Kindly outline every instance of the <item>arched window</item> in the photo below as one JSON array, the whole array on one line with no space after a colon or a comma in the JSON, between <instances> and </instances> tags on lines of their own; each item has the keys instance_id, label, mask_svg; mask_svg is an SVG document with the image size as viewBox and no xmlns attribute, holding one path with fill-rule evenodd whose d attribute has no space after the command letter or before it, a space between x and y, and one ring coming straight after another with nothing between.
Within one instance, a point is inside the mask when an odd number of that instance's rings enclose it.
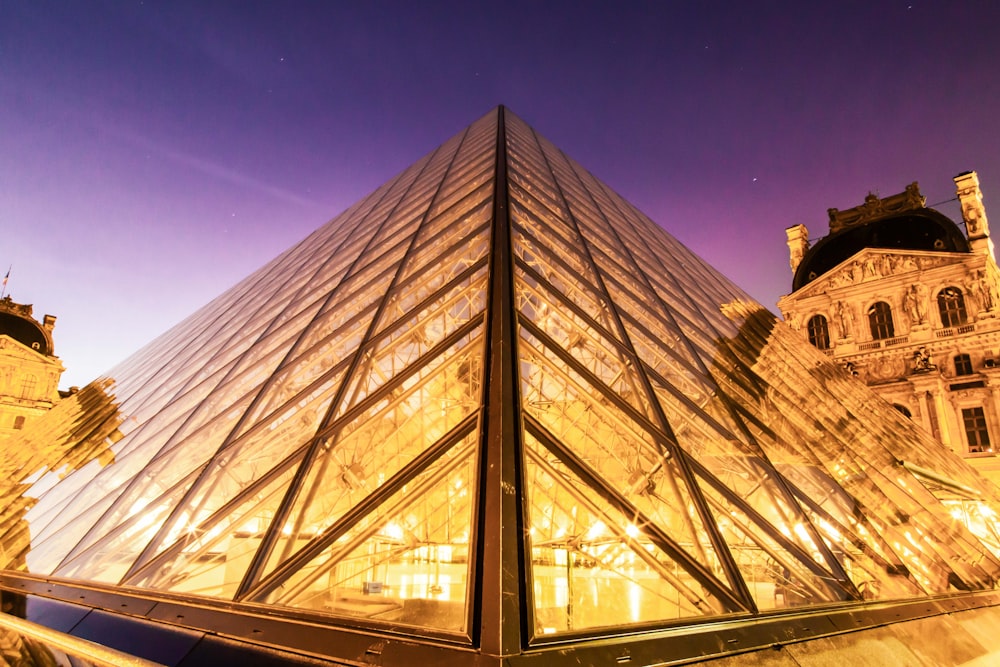
<instances>
[{"instance_id":1,"label":"arched window","mask_svg":"<svg viewBox=\"0 0 1000 667\"><path fill-rule=\"evenodd\" d=\"M894 328L890 305L884 302L877 302L868 309L868 317L873 340L879 340L895 337Z\"/></svg>"},{"instance_id":2,"label":"arched window","mask_svg":"<svg viewBox=\"0 0 1000 667\"><path fill-rule=\"evenodd\" d=\"M826 317L820 314L816 314L809 319L807 324L808 336L809 340L817 349L824 350L830 349L830 340L828 327L828 323Z\"/></svg>"},{"instance_id":3,"label":"arched window","mask_svg":"<svg viewBox=\"0 0 1000 667\"><path fill-rule=\"evenodd\" d=\"M898 404L893 404L893 407L899 412L908 418L912 418L912 414L910 410L906 407L902 405Z\"/></svg>"},{"instance_id":4,"label":"arched window","mask_svg":"<svg viewBox=\"0 0 1000 667\"><path fill-rule=\"evenodd\" d=\"M963 325L967 322L967 315L962 291L955 287L950 286L944 288L938 293L937 300L941 322L944 327L951 327Z\"/></svg>"}]
</instances>

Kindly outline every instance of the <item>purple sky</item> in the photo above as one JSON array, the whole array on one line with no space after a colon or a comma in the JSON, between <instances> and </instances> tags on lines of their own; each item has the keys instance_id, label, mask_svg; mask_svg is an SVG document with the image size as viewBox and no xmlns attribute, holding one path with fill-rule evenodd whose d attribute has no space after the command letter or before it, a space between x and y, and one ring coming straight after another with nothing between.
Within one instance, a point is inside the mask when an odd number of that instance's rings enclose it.
<instances>
[{"instance_id":1,"label":"purple sky","mask_svg":"<svg viewBox=\"0 0 1000 667\"><path fill-rule=\"evenodd\" d=\"M954 198L953 175L971 168L979 172L988 211L1000 222L1000 3L947 1L598 3L594 2L82 2L14 0L0 4L0 275L13 265L7 293L57 317L55 348L67 367L62 386L87 383L501 102L770 308L791 287L784 228L805 222L814 238L826 233L826 208L857 206L868 191L892 195L916 179L931 205ZM959 211L951 201L938 207L954 219Z\"/></svg>"}]
</instances>

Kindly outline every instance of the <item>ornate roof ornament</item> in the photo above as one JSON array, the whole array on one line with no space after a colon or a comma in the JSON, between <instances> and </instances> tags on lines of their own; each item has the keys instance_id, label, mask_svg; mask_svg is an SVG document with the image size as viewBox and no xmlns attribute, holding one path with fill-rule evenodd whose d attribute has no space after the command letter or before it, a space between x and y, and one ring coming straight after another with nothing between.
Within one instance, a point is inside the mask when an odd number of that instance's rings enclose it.
<instances>
[{"instance_id":1,"label":"ornate roof ornament","mask_svg":"<svg viewBox=\"0 0 1000 667\"><path fill-rule=\"evenodd\" d=\"M884 198L879 198L875 193L869 192L865 199L864 204L842 211L835 208L828 209L830 232L834 233L849 226L860 224L876 219L903 212L924 208L926 204L926 198L920 194L918 182L915 181L906 187L903 192Z\"/></svg>"}]
</instances>

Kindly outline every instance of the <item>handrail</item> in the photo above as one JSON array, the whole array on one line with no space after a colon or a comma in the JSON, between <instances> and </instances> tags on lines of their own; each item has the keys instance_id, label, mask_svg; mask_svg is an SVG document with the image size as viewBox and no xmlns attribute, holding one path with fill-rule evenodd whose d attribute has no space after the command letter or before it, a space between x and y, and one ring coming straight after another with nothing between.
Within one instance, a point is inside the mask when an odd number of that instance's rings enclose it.
<instances>
[{"instance_id":1,"label":"handrail","mask_svg":"<svg viewBox=\"0 0 1000 667\"><path fill-rule=\"evenodd\" d=\"M96 667L165 667L161 664L141 658L86 640L53 630L44 626L0 612L0 627L20 634L25 637L33 639L62 651L73 657L86 660Z\"/></svg>"}]
</instances>

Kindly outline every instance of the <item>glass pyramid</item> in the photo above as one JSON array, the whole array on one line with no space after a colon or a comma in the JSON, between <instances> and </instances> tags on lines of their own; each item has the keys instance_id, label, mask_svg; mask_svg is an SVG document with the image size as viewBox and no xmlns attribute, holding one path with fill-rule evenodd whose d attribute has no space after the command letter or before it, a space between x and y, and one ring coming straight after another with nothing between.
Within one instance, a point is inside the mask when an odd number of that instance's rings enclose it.
<instances>
[{"instance_id":1,"label":"glass pyramid","mask_svg":"<svg viewBox=\"0 0 1000 667\"><path fill-rule=\"evenodd\" d=\"M8 576L75 582L238 609L274 609L321 623L463 644L490 655L509 655L553 641L780 614L789 609L915 598L993 588L1000 574L997 490L786 328L738 288L501 106L74 396L6 445L1 564Z\"/></svg>"}]
</instances>

